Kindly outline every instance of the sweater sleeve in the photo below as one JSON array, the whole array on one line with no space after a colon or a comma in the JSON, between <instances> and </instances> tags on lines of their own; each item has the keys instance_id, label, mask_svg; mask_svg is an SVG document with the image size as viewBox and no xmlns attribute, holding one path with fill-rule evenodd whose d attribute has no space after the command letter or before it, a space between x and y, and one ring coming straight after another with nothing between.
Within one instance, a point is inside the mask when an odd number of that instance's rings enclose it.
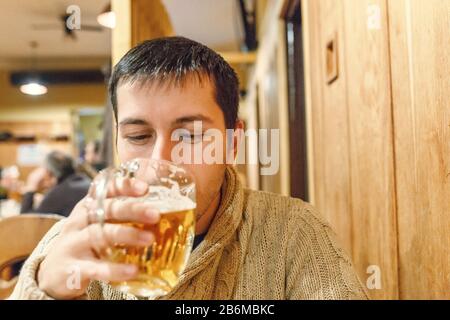
<instances>
[{"instance_id":1,"label":"sweater sleeve","mask_svg":"<svg viewBox=\"0 0 450 320\"><path fill-rule=\"evenodd\" d=\"M25 262L22 268L16 285L11 295L7 300L54 300L54 298L50 296L40 289L37 282L37 274L40 264L49 252L52 241L56 240L62 228L65 218L55 224L42 239L32 253ZM114 289L108 284L98 281L91 281L91 282L85 294L75 299L79 300L87 299L92 300L115 299L137 299L130 294L124 294Z\"/></svg>"},{"instance_id":2,"label":"sweater sleeve","mask_svg":"<svg viewBox=\"0 0 450 320\"><path fill-rule=\"evenodd\" d=\"M337 244L335 235L328 224L321 218L314 207L306 203L301 208L293 213L290 219L290 240L287 252L286 278L286 299L325 299L348 300L354 299L361 300L369 299L367 292L360 281L348 256Z\"/></svg>"},{"instance_id":3,"label":"sweater sleeve","mask_svg":"<svg viewBox=\"0 0 450 320\"><path fill-rule=\"evenodd\" d=\"M37 271L40 264L47 254L50 247L50 243L55 239L56 239L65 221L63 220L56 223L48 232L39 243L32 253L25 262L19 275L18 281L9 299L16 300L51 300L52 298L39 288L37 282Z\"/></svg>"}]
</instances>

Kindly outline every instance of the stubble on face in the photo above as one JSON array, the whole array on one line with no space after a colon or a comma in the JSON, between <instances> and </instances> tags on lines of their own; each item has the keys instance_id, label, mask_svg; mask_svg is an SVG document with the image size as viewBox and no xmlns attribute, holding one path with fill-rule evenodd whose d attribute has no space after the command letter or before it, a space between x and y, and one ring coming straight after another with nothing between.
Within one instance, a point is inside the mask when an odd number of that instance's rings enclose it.
<instances>
[{"instance_id":1,"label":"stubble on face","mask_svg":"<svg viewBox=\"0 0 450 320\"><path fill-rule=\"evenodd\" d=\"M219 129L222 133L225 142L225 122L222 110L215 101L214 88L209 79L205 78L200 81L195 76L190 81L186 81L182 86L165 86L149 83L143 85L136 82L121 84L117 90L118 112L118 138L117 142L119 159L125 161L138 157L149 158L158 158L171 161L170 151L177 142L170 141L172 131L181 128L191 131L194 127L194 123L180 121L180 119L191 119L199 116L209 120L203 122L203 129ZM196 183L197 203L196 213L198 224L198 232L203 230L209 226L220 203L220 192L225 177L226 163L225 158L222 164L189 164L183 165L194 175ZM130 142L127 136L132 135L148 135L152 137L147 142L137 145ZM125 119L135 119L134 123ZM121 123L128 123L122 127Z\"/></svg>"}]
</instances>

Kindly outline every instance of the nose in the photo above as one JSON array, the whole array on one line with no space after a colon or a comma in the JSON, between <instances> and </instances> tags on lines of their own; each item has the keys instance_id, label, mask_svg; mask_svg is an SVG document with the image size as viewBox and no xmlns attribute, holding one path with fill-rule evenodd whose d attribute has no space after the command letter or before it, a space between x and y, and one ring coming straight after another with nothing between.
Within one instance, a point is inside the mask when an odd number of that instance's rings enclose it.
<instances>
[{"instance_id":1,"label":"nose","mask_svg":"<svg viewBox=\"0 0 450 320\"><path fill-rule=\"evenodd\" d=\"M172 161L171 158L172 146L172 142L169 137L166 137L162 135L158 136L154 145L151 156L151 159L160 160Z\"/></svg>"}]
</instances>

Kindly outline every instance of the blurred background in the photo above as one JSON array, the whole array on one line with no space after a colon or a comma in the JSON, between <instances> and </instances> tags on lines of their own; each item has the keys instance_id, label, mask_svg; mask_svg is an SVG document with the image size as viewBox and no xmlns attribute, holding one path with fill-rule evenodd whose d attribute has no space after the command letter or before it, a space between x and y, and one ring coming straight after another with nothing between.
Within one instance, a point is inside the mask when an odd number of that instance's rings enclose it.
<instances>
[{"instance_id":1,"label":"blurred background","mask_svg":"<svg viewBox=\"0 0 450 320\"><path fill-rule=\"evenodd\" d=\"M37 171L52 150L71 157L74 170L90 178L103 167L114 162L114 139L113 120L106 86L113 65L132 47L143 40L172 35L181 35L203 43L220 53L235 68L240 80L240 115L247 129L280 129L279 171L273 176L260 175L261 164L243 164L236 166L247 188L269 191L300 198L315 205L331 224L344 248L351 256L361 278L374 299L450 299L450 66L450 0L82 0L1 0L0 5L0 165L1 171L0 242L5 242L6 233L25 232L32 222L20 222L2 228L2 223L23 213L24 198L34 199L26 211L40 213L42 197L52 180ZM14 283L13 271L7 267L25 257L48 227L47 223L41 229L23 234L29 243L16 249L15 240L0 248L0 299L2 287L7 291ZM258 143L246 143L245 158L258 157Z\"/></svg>"}]
</instances>

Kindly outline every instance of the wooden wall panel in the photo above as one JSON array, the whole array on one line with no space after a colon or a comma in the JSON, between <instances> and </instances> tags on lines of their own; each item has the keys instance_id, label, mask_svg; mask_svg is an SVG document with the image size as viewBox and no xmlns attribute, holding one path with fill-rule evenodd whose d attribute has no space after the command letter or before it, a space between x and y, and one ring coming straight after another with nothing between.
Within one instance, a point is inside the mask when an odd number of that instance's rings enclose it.
<instances>
[{"instance_id":1,"label":"wooden wall panel","mask_svg":"<svg viewBox=\"0 0 450 320\"><path fill-rule=\"evenodd\" d=\"M280 120L279 99L280 89L279 91L280 80L278 76L277 61L278 57L276 47L275 48L270 63L264 77L260 83L259 102L259 129L268 129L267 136L268 134L267 146L268 144L267 150L271 151L275 142L270 139L270 129L280 129ZM276 174L270 175L260 175L260 186L261 190L277 193L282 193L282 182L280 170ZM260 168L269 167L269 165L260 165Z\"/></svg>"},{"instance_id":2,"label":"wooden wall panel","mask_svg":"<svg viewBox=\"0 0 450 320\"><path fill-rule=\"evenodd\" d=\"M379 267L381 274L381 290L369 290L372 298L398 298L397 283L397 251L395 185L390 84L390 66L386 1L338 0L307 1L309 44L311 115L313 140L314 164L315 204L331 223L347 251L351 251L354 262L363 283L368 277L367 268L372 265ZM334 37L337 48L338 76L334 82L329 83L326 73L326 47ZM376 5L380 13L380 28L373 30L367 28L367 14L369 5Z\"/></svg>"},{"instance_id":3,"label":"wooden wall panel","mask_svg":"<svg viewBox=\"0 0 450 320\"><path fill-rule=\"evenodd\" d=\"M150 1L146 0L131 0L131 45L134 46L145 40L148 40L165 36L174 36L174 31L170 19L164 4L159 0L154 0Z\"/></svg>"},{"instance_id":4,"label":"wooden wall panel","mask_svg":"<svg viewBox=\"0 0 450 320\"><path fill-rule=\"evenodd\" d=\"M405 299L450 298L450 292L450 134L450 0L303 0L303 15L308 15L305 42L307 70L308 107L311 131L314 187L314 204L324 213L344 243L350 242L353 260L363 281L368 278L367 267L375 264L381 272L381 290L369 290L372 298ZM325 48L333 32L337 32L338 58L338 79L329 85L325 76L326 69Z\"/></svg>"},{"instance_id":5,"label":"wooden wall panel","mask_svg":"<svg viewBox=\"0 0 450 320\"><path fill-rule=\"evenodd\" d=\"M428 299L433 298L450 299L450 104L450 1L444 0L394 0L388 2L389 10L394 116L398 207L400 299Z\"/></svg>"},{"instance_id":6,"label":"wooden wall panel","mask_svg":"<svg viewBox=\"0 0 450 320\"><path fill-rule=\"evenodd\" d=\"M112 31L112 64L115 65L126 52L130 49L143 41L161 37L174 35L174 31L166 9L161 0L111 0L112 9L116 15L116 26Z\"/></svg>"},{"instance_id":7,"label":"wooden wall panel","mask_svg":"<svg viewBox=\"0 0 450 320\"><path fill-rule=\"evenodd\" d=\"M331 0L314 1L307 1L303 8L307 10L309 24L306 29L308 33L309 44L305 44L305 50L309 50L308 59L310 74L306 77L310 79L310 95L311 103L310 112L314 166L314 204L330 223L337 234L341 244L351 255L351 233L350 182L349 161L347 101L345 90L345 69L340 75L337 80L330 85L327 84L325 72L326 45L329 38L336 35L338 44L338 56L341 64L344 56L343 35L343 22L341 1Z\"/></svg>"},{"instance_id":8,"label":"wooden wall panel","mask_svg":"<svg viewBox=\"0 0 450 320\"><path fill-rule=\"evenodd\" d=\"M350 163L351 179L352 235L353 260L357 267L362 279L368 278L367 268L372 265L379 267L381 278L381 289L370 290L372 298L394 299L398 298L396 209L395 198L395 185L393 151L389 48L386 4L385 0L344 0L345 40L345 61L347 73L347 96L349 116ZM368 28L368 6L379 12L379 28Z\"/></svg>"}]
</instances>

